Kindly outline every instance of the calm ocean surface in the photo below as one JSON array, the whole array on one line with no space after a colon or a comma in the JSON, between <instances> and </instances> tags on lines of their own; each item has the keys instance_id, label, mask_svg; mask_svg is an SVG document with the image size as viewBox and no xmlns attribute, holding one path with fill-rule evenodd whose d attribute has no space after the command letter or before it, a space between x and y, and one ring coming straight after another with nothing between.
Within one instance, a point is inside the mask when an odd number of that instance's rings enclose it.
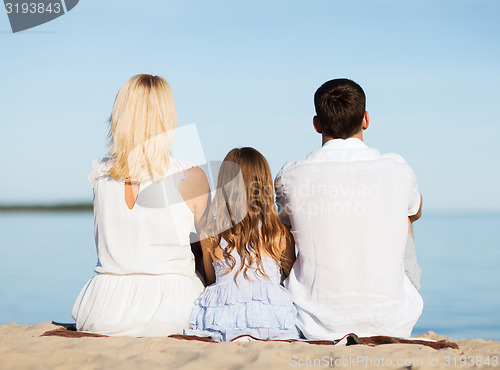
<instances>
[{"instance_id":1,"label":"calm ocean surface","mask_svg":"<svg viewBox=\"0 0 500 370\"><path fill-rule=\"evenodd\" d=\"M415 224L415 237L419 262L423 270L421 291L424 301L424 312L413 331L413 335L431 330L458 339L467 338L500 339L500 232L500 215L474 215L470 214L452 215L427 214ZM29 324L45 321L72 322L71 309L80 290L93 275L96 258L93 234L93 215L89 213L65 213L35 212L31 213L0 213L0 325L12 323Z\"/></svg>"}]
</instances>

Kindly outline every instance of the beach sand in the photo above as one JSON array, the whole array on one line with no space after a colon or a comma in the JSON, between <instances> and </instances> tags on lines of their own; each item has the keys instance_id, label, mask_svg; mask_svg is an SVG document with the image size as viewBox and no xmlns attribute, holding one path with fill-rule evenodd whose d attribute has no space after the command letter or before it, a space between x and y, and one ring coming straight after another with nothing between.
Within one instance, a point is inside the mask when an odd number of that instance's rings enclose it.
<instances>
[{"instance_id":1,"label":"beach sand","mask_svg":"<svg viewBox=\"0 0 500 370\"><path fill-rule=\"evenodd\" d=\"M318 368L323 367L373 369L389 368L394 369L500 369L500 342L478 339L456 341L431 332L419 336L438 340L443 339L457 343L460 348L436 350L422 345L391 344L372 347L364 345L344 346L315 345L304 343L256 342L234 343L208 343L165 338L135 338L129 337L85 338L40 337L44 332L60 328L48 322L32 325L23 325L13 324L0 326L0 369L177 369L263 369ZM489 366L485 364L489 357Z\"/></svg>"}]
</instances>

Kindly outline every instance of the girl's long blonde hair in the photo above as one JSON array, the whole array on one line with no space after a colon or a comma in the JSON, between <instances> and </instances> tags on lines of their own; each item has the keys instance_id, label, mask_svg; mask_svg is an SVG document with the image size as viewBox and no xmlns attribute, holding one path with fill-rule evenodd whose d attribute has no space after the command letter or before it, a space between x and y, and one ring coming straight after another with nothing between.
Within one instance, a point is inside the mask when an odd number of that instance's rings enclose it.
<instances>
[{"instance_id":1,"label":"girl's long blonde hair","mask_svg":"<svg viewBox=\"0 0 500 370\"><path fill-rule=\"evenodd\" d=\"M110 119L110 130L108 136L108 156L112 161L112 166L109 171L110 177L116 180L135 182L145 182L162 178L165 174L169 164L169 157L175 131L177 127L177 111L172 91L166 80L161 77L144 74L140 74L132 77L122 86L116 97Z\"/></svg>"},{"instance_id":2,"label":"girl's long blonde hair","mask_svg":"<svg viewBox=\"0 0 500 370\"><path fill-rule=\"evenodd\" d=\"M274 192L271 172L268 163L262 154L253 148L246 147L239 149L233 149L226 156L219 171L217 189L211 208L211 214L216 216L209 223L206 229L210 240L210 251L213 256L223 237L228 244L226 248L221 248L223 255L230 263L230 271L235 267L235 260L231 253L234 249L241 257L242 263L234 278L242 271L246 277L248 268L255 267L261 276L268 277L262 266L262 259L264 255L272 258L282 267L284 247L288 241L289 235L286 228L280 221L274 199ZM237 176L243 179L238 185Z\"/></svg>"}]
</instances>

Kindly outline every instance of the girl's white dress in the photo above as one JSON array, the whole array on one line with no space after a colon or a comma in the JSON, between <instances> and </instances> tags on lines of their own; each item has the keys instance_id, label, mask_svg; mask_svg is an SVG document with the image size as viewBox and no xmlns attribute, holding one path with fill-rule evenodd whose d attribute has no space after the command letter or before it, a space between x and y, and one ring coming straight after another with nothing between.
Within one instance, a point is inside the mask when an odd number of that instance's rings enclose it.
<instances>
[{"instance_id":1,"label":"girl's white dress","mask_svg":"<svg viewBox=\"0 0 500 370\"><path fill-rule=\"evenodd\" d=\"M141 184L136 203L131 210L125 204L124 183L110 179L104 172L110 167L110 161L106 159L94 160L94 166L89 176L94 192L94 214L95 236L98 260L95 270L96 274L82 289L74 305L72 313L78 330L114 336L165 336L175 333L180 333L189 326L189 317L195 301L203 291L203 284L195 273L194 258L190 248L189 236L194 224L194 216L177 190L178 183L185 177L185 171L194 165L187 162L171 158L167 174L163 181Z\"/></svg>"}]
</instances>

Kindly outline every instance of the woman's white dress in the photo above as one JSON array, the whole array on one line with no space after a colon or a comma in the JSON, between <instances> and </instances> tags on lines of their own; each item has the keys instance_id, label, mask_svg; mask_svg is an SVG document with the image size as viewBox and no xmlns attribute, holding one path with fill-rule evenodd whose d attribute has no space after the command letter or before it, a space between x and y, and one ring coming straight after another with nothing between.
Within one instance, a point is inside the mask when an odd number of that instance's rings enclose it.
<instances>
[{"instance_id":1,"label":"woman's white dress","mask_svg":"<svg viewBox=\"0 0 500 370\"><path fill-rule=\"evenodd\" d=\"M205 289L195 272L194 259L190 246L189 236L194 224L194 216L177 190L178 183L185 177L185 171L194 166L187 162L171 158L168 171L163 181L141 184L138 197L133 208L129 209L125 203L124 182L112 180L103 172L110 168L109 160L103 159L95 160L89 179L94 191L94 224L98 261L95 270L97 274L85 285L74 304L72 315L76 322L77 330L116 336L164 336L180 332L189 327L189 317L195 301Z\"/></svg>"}]
</instances>

